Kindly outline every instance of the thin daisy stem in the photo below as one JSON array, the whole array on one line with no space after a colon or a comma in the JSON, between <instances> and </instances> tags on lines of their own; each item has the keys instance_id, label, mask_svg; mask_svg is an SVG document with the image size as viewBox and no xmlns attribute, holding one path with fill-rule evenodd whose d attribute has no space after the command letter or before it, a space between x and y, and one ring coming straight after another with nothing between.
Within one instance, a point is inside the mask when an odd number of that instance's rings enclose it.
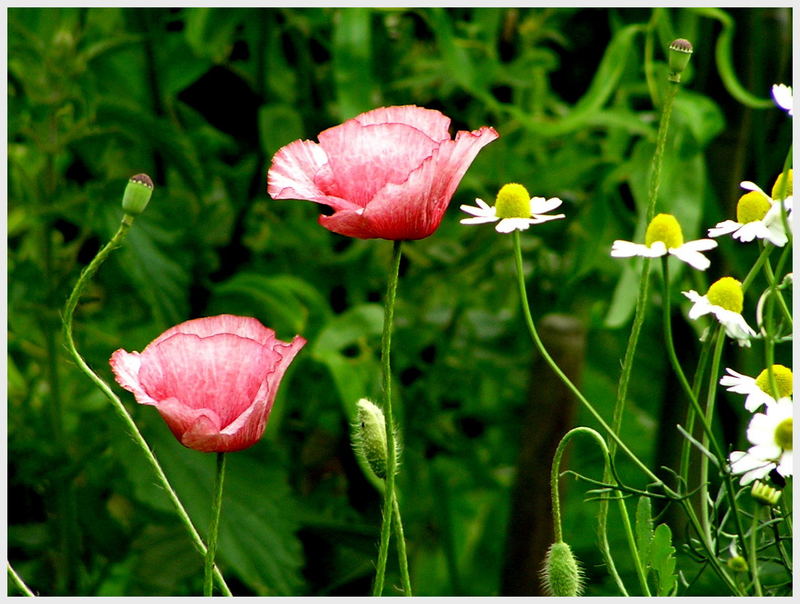
<instances>
[{"instance_id":1,"label":"thin daisy stem","mask_svg":"<svg viewBox=\"0 0 800 604\"><path fill-rule=\"evenodd\" d=\"M760 510L761 506L758 502L754 502L754 507L752 517L752 525L750 534L749 549L749 556L750 560L749 564L751 571L755 593L755 596L760 597L763 595L759 577L758 566L758 535Z\"/></svg>"},{"instance_id":2,"label":"thin daisy stem","mask_svg":"<svg viewBox=\"0 0 800 604\"><path fill-rule=\"evenodd\" d=\"M94 275L113 250L121 245L133 221L132 217L125 215L117 232L107 244L81 273L66 303L63 314L63 334L68 351L78 366L105 395L111 401L113 409L124 424L130 436L142 452L168 498L173 505L180 520L188 532L195 547L203 557L206 553L206 547L177 494L172 487L163 470L124 405L109 386L91 369L79 353L74 342L72 328L73 316L81 295ZM227 597L232 595L219 570L215 566L214 575L220 588Z\"/></svg>"},{"instance_id":3,"label":"thin daisy stem","mask_svg":"<svg viewBox=\"0 0 800 604\"><path fill-rule=\"evenodd\" d=\"M524 278L519 231L515 230L512 234L517 275L518 287L522 304L525 321L532 339L537 349L550 367L568 388L586 408L617 445L639 468L647 477L659 485L663 485L662 481L633 453L584 396L580 391L568 378L549 354L543 344L535 327L528 302Z\"/></svg>"},{"instance_id":4,"label":"thin daisy stem","mask_svg":"<svg viewBox=\"0 0 800 604\"><path fill-rule=\"evenodd\" d=\"M692 390L696 400L698 398L702 382L710 356L713 338L709 337L703 341L696 371L693 379ZM684 488L688 491L689 477L689 463L692 444L689 439L684 439L682 446L681 459L679 469L679 475L682 479ZM690 404L687 409L686 428L687 433L692 434L696 415L696 410L695 406Z\"/></svg>"},{"instance_id":5,"label":"thin daisy stem","mask_svg":"<svg viewBox=\"0 0 800 604\"><path fill-rule=\"evenodd\" d=\"M764 263L764 270L770 286L771 296L774 296L785 318L788 322L789 327L791 328L793 324L792 314L785 301L782 294L778 288L778 283L775 274L772 269L771 264L767 258Z\"/></svg>"},{"instance_id":6,"label":"thin daisy stem","mask_svg":"<svg viewBox=\"0 0 800 604\"><path fill-rule=\"evenodd\" d=\"M12 582L16 587L24 596L31 597L35 597L36 595L26 584L13 568L9 562L7 562L7 571L8 575Z\"/></svg>"},{"instance_id":7,"label":"thin daisy stem","mask_svg":"<svg viewBox=\"0 0 800 604\"><path fill-rule=\"evenodd\" d=\"M742 291L745 292L760 271L761 267L768 258L774 246L770 242L765 242L761 252L755 263L742 282Z\"/></svg>"},{"instance_id":8,"label":"thin daisy stem","mask_svg":"<svg viewBox=\"0 0 800 604\"><path fill-rule=\"evenodd\" d=\"M204 596L209 597L213 595L213 570L218 538L218 530L221 511L226 459L224 452L218 452L216 456L216 470L214 486L212 496L211 520L208 533L208 545L205 557L204 572Z\"/></svg>"},{"instance_id":9,"label":"thin daisy stem","mask_svg":"<svg viewBox=\"0 0 800 604\"><path fill-rule=\"evenodd\" d=\"M784 200L787 196L788 186L788 173L792 166L793 145L790 147L784 162L782 174L782 179L781 186L778 192L779 207L781 219L787 238L787 244L789 247L792 243L793 237L788 218L787 211L784 204Z\"/></svg>"},{"instance_id":10,"label":"thin daisy stem","mask_svg":"<svg viewBox=\"0 0 800 604\"><path fill-rule=\"evenodd\" d=\"M384 496L383 518L375 581L373 589L373 596L382 596L392 526L393 508L396 503L395 498L396 450L392 408L390 356L394 311L401 256L401 241L394 241L391 265L384 304L384 320L381 344L381 355L384 403L383 407L387 438L387 467ZM398 535L402 534L399 505L398 505L395 525L398 529ZM402 570L404 564L407 569L407 560L400 562ZM405 594L411 596L410 589ZM402 550L405 555L404 546Z\"/></svg>"}]
</instances>

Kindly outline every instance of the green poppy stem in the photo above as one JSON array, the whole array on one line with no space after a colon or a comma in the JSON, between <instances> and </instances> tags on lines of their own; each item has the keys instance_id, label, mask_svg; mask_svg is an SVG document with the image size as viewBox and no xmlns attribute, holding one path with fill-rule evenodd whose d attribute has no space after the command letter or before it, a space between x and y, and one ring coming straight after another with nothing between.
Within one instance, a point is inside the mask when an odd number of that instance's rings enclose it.
<instances>
[{"instance_id":1,"label":"green poppy stem","mask_svg":"<svg viewBox=\"0 0 800 604\"><path fill-rule=\"evenodd\" d=\"M66 303L62 317L64 339L68 351L77 365L106 396L134 442L142 452L164 491L172 504L180 520L189 533L192 542L201 555L206 556L206 547L177 494L172 487L163 470L129 413L121 401L106 382L99 377L88 365L77 350L72 333L73 316L81 295L94 275L113 250L121 245L133 221L132 217L125 215L119 228L113 237L81 273ZM232 594L219 570L215 566L214 575L224 595L231 596Z\"/></svg>"},{"instance_id":2,"label":"green poppy stem","mask_svg":"<svg viewBox=\"0 0 800 604\"><path fill-rule=\"evenodd\" d=\"M384 304L384 320L381 344L381 357L384 401L383 410L385 419L387 442L387 463L384 498L383 516L375 582L373 588L373 596L381 596L383 591L385 572L394 513L396 511L397 538L402 540L402 524L400 518L400 512L395 493L396 451L391 388L391 372L390 357L394 312L401 256L401 241L394 241L391 265ZM407 562L405 554L405 543L397 548L401 558L400 565L407 573ZM410 583L405 585L405 595L411 596Z\"/></svg>"},{"instance_id":3,"label":"green poppy stem","mask_svg":"<svg viewBox=\"0 0 800 604\"><path fill-rule=\"evenodd\" d=\"M13 568L9 562L7 562L7 572L10 580L24 596L31 597L35 597L36 595L25 583L21 577L17 573Z\"/></svg>"},{"instance_id":4,"label":"green poppy stem","mask_svg":"<svg viewBox=\"0 0 800 604\"><path fill-rule=\"evenodd\" d=\"M218 536L219 521L221 512L225 469L225 454L222 452L218 452L216 458L216 470L214 486L212 496L211 520L208 533L204 569L204 596L209 597L213 595L213 572Z\"/></svg>"}]
</instances>

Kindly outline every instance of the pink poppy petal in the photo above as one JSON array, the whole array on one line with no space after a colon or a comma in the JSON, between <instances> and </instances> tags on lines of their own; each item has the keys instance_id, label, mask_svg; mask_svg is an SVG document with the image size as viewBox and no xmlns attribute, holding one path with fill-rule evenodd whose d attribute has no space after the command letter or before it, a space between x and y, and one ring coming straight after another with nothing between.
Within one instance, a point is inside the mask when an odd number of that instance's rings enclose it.
<instances>
[{"instance_id":1,"label":"pink poppy petal","mask_svg":"<svg viewBox=\"0 0 800 604\"><path fill-rule=\"evenodd\" d=\"M345 236L363 239L367 239L380 237L381 235L373 231L363 215L363 208L356 210L342 210L337 212L330 216L320 215L318 219L319 224L331 231Z\"/></svg>"},{"instance_id":2,"label":"pink poppy petal","mask_svg":"<svg viewBox=\"0 0 800 604\"><path fill-rule=\"evenodd\" d=\"M439 225L449 203L462 177L481 148L499 136L493 128L484 127L477 131L469 132L459 132L455 141L445 141L433 155L429 158L402 183L390 183L378 192L365 210L364 215L374 232L384 239L421 239L433 233Z\"/></svg>"},{"instance_id":3,"label":"pink poppy petal","mask_svg":"<svg viewBox=\"0 0 800 604\"><path fill-rule=\"evenodd\" d=\"M353 119L363 125L393 123L406 124L419 130L435 141L440 142L450 139L449 129L451 120L441 112L412 105L401 106L381 107L361 114Z\"/></svg>"},{"instance_id":4,"label":"pink poppy petal","mask_svg":"<svg viewBox=\"0 0 800 604\"><path fill-rule=\"evenodd\" d=\"M253 340L263 345L272 345L276 340L275 331L264 326L261 322L254 318L225 314L189 320L179 324L167 330L152 342L150 346L155 345L177 334L194 335L203 338L224 333L228 333Z\"/></svg>"},{"instance_id":5,"label":"pink poppy petal","mask_svg":"<svg viewBox=\"0 0 800 604\"><path fill-rule=\"evenodd\" d=\"M177 398L170 397L157 402L156 407L165 422L176 438L187 447L194 448L184 442L185 434L191 430L199 421L207 432L219 432L221 425L220 418L214 410L206 408L194 408Z\"/></svg>"},{"instance_id":6,"label":"pink poppy petal","mask_svg":"<svg viewBox=\"0 0 800 604\"><path fill-rule=\"evenodd\" d=\"M323 175L329 171L327 155L319 144L306 140L297 140L280 149L273 158L268 174L268 193L274 199L299 199L323 203L337 209L341 207L349 207L353 204L335 195L335 191L326 190Z\"/></svg>"},{"instance_id":7,"label":"pink poppy petal","mask_svg":"<svg viewBox=\"0 0 800 604\"><path fill-rule=\"evenodd\" d=\"M133 393L137 402L141 404L153 405L157 402L147 394L139 381L139 372L141 365L141 355L137 352L129 353L122 349L118 349L112 355L110 359L110 363L112 371L118 384L125 389Z\"/></svg>"},{"instance_id":8,"label":"pink poppy petal","mask_svg":"<svg viewBox=\"0 0 800 604\"><path fill-rule=\"evenodd\" d=\"M350 120L340 125L329 129L319 134L320 144L328 156L331 170L337 186L337 194L361 207L365 207L378 190L388 183L403 183L412 171L418 168L425 159L431 156L439 144L419 130L404 124L377 124L364 126L355 120Z\"/></svg>"},{"instance_id":9,"label":"pink poppy petal","mask_svg":"<svg viewBox=\"0 0 800 604\"><path fill-rule=\"evenodd\" d=\"M142 354L142 366L139 373L141 383L148 395L159 401L169 398L176 398L189 407L195 409L213 409L219 417L222 427L226 426L248 408L254 399L265 377L279 361L279 353L252 340L226 333L203 338L193 335L180 333L147 348Z\"/></svg>"}]
</instances>

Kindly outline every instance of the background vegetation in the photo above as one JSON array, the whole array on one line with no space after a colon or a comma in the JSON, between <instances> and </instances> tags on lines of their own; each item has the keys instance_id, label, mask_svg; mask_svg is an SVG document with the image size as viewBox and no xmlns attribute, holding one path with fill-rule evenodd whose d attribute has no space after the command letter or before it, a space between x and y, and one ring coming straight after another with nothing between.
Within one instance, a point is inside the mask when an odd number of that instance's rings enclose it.
<instances>
[{"instance_id":1,"label":"background vegetation","mask_svg":"<svg viewBox=\"0 0 800 604\"><path fill-rule=\"evenodd\" d=\"M458 204L492 198L505 182L522 182L533 194L562 197L567 218L523 235L534 314L561 313L578 319L586 333L582 388L609 417L636 293L635 263L609 258L611 242L644 231L635 218L643 203L666 72L664 49L675 36L691 39L696 49L675 107L658 208L678 215L690 240L733 213L742 179L770 187L790 144L790 123L768 98L772 83L790 83L791 9L710 9L434 8L182 9L8 9L8 557L28 584L41 595L199 594L202 563L103 396L68 360L60 338L59 312L80 270L113 233L121 216L119 201L128 177L147 171L157 184L153 199L121 250L103 267L76 317L76 342L92 367L111 380L107 359L119 347L138 351L163 330L185 319L227 312L255 316L287 339L298 332L309 340L285 379L262 442L229 458L218 558L234 593L242 595L368 595L380 525L380 497L357 467L348 440L355 400L379 394L378 342L390 243L345 239L318 226L316 204L269 199L265 173L275 150L379 105L414 104L442 110L459 130L493 125L502 137L482 151L459 188L440 228L431 238L406 245L399 291L393 364L404 448L399 482L414 590L421 595L488 595L510 593L506 553L516 531L510 504L515 483L547 476L550 457L519 460L523 434L551 421L552 408L538 410L541 380L515 295L510 240L487 228L460 226ZM637 360L623 436L655 468L672 460L685 405L666 365L655 294ZM156 412L121 394L200 528L207 525L214 460L177 444ZM566 479L565 536L586 568L588 595L615 594L595 545L596 502L584 503L586 485ZM722 240L708 275L675 274L687 290L727 274L742 277L755 250ZM743 447L741 399L718 404L724 441ZM601 460L591 444L574 443L569 468L599 478ZM692 594L720 593L721 587L678 551ZM676 338L688 363L696 355L697 326L683 320L676 297ZM754 376L761 369L759 354L727 349L725 365ZM621 552L622 534L611 533L612 550ZM620 555L620 570L632 583L632 569ZM623 464L622 473L640 485L641 478ZM399 584L391 558L387 584ZM545 512L528 523L548 527ZM574 421L595 426L579 409Z\"/></svg>"}]
</instances>

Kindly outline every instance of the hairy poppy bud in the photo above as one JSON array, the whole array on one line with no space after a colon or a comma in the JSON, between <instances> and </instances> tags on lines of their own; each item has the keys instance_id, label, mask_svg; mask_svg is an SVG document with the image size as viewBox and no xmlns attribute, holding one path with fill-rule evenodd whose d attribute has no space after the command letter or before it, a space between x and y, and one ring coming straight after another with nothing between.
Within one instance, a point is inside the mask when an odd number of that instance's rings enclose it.
<instances>
[{"instance_id":1,"label":"hairy poppy bud","mask_svg":"<svg viewBox=\"0 0 800 604\"><path fill-rule=\"evenodd\" d=\"M581 595L583 588L583 573L568 544L560 541L552 544L548 550L542 572L542 577L545 591L548 595L560 597L573 597Z\"/></svg>"},{"instance_id":2,"label":"hairy poppy bud","mask_svg":"<svg viewBox=\"0 0 800 604\"><path fill-rule=\"evenodd\" d=\"M386 479L388 450L385 417L382 410L367 399L361 399L356 403L357 409L356 420L353 433L353 447L357 454L365 460L376 476L382 479ZM396 452L395 459L399 459L399 454Z\"/></svg>"},{"instance_id":3,"label":"hairy poppy bud","mask_svg":"<svg viewBox=\"0 0 800 604\"><path fill-rule=\"evenodd\" d=\"M153 181L147 174L141 173L131 177L126 187L122 202L122 207L125 213L132 216L138 216L143 212L148 204L154 188Z\"/></svg>"}]
</instances>

